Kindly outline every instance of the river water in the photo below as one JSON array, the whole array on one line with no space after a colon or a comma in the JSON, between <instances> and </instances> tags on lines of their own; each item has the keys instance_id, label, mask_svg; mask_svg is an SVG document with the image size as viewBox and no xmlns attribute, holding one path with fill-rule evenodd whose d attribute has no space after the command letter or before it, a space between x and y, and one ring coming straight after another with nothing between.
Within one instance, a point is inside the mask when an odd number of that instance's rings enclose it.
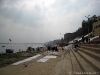
<instances>
[{"instance_id":1,"label":"river water","mask_svg":"<svg viewBox=\"0 0 100 75\"><path fill-rule=\"evenodd\" d=\"M39 43L34 43L36 44L32 43L34 44L0 44L0 54L1 52L5 53L6 51L6 49L13 49L15 54L15 52L19 52L19 50L22 51L26 51L27 50L27 46L28 48L29 46L33 48L41 47L45 46L43 44ZM4 46L6 47L1 47Z\"/></svg>"}]
</instances>

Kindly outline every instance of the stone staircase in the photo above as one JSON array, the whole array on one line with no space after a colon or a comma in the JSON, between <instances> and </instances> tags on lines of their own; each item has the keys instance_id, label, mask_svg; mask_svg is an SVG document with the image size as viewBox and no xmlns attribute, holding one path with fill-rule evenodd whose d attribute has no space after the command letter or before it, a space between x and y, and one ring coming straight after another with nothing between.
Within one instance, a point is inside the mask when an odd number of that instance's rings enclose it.
<instances>
[{"instance_id":1,"label":"stone staircase","mask_svg":"<svg viewBox=\"0 0 100 75\"><path fill-rule=\"evenodd\" d=\"M70 50L69 55L70 53L70 59L72 67L72 73L69 75L100 75L100 43L99 45L93 44L82 44L77 50L79 51L75 52L75 49Z\"/></svg>"},{"instance_id":2,"label":"stone staircase","mask_svg":"<svg viewBox=\"0 0 100 75\"><path fill-rule=\"evenodd\" d=\"M87 43L90 44L100 44L100 37L98 38L96 38L89 42Z\"/></svg>"}]
</instances>

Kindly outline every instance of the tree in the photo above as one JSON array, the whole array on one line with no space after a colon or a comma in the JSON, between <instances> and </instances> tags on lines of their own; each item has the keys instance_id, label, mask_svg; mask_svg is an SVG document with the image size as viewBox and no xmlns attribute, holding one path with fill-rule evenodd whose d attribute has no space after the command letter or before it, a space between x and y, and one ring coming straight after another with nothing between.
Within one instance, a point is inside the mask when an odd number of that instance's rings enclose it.
<instances>
[{"instance_id":1,"label":"tree","mask_svg":"<svg viewBox=\"0 0 100 75\"><path fill-rule=\"evenodd\" d=\"M82 23L82 34L85 35L88 33L88 21L83 20Z\"/></svg>"},{"instance_id":2,"label":"tree","mask_svg":"<svg viewBox=\"0 0 100 75\"><path fill-rule=\"evenodd\" d=\"M82 34L85 35L91 32L92 32L93 23L97 21L98 21L98 17L95 15L93 15L93 16L89 18L87 16L88 20L87 21L83 20L82 23Z\"/></svg>"}]
</instances>

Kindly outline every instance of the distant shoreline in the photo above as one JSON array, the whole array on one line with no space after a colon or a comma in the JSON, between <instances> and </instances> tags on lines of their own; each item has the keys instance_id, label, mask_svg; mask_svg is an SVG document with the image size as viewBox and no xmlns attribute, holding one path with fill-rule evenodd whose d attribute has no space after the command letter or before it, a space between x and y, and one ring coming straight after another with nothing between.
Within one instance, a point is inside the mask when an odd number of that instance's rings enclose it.
<instances>
[{"instance_id":1,"label":"distant shoreline","mask_svg":"<svg viewBox=\"0 0 100 75\"><path fill-rule=\"evenodd\" d=\"M27 47L38 48L36 47L41 47L46 46L42 43L8 43L10 44L6 43L0 43L0 54L1 52L5 53L5 50L8 49L14 49L14 53L17 52L19 52L19 48L21 51L26 51L27 49ZM4 46L6 47L1 47Z\"/></svg>"}]
</instances>

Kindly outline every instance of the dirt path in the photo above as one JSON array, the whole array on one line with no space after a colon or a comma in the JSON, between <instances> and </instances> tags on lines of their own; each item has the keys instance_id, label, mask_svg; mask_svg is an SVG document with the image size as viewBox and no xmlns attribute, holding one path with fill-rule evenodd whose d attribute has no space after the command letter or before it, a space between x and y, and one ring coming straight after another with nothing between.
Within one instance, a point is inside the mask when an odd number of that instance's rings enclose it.
<instances>
[{"instance_id":1,"label":"dirt path","mask_svg":"<svg viewBox=\"0 0 100 75\"><path fill-rule=\"evenodd\" d=\"M0 75L51 75L55 74L55 71L54 70L58 63L59 62L61 61L61 58L58 54L57 58L52 58L45 62L38 62L36 61L42 58L46 55L46 54L47 53L43 54L40 56L30 61L20 64L16 66L11 65L5 66L7 67L0 68Z\"/></svg>"}]
</instances>

